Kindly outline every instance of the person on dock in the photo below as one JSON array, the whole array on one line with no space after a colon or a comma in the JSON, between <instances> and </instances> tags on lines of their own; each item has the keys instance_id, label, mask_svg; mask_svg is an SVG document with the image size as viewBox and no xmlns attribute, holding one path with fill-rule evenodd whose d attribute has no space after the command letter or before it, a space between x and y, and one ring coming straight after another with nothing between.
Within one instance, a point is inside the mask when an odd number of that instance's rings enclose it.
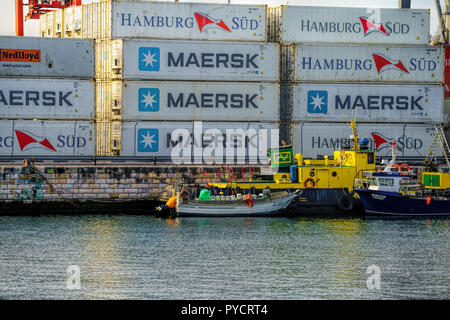
<instances>
[{"instance_id":1,"label":"person on dock","mask_svg":"<svg viewBox=\"0 0 450 320\"><path fill-rule=\"evenodd\" d=\"M177 197L178 196L174 195L167 200L166 204L161 206L162 207L157 208L159 212L159 215L164 216L172 216L170 215L174 214L175 208L177 204Z\"/></svg>"}]
</instances>

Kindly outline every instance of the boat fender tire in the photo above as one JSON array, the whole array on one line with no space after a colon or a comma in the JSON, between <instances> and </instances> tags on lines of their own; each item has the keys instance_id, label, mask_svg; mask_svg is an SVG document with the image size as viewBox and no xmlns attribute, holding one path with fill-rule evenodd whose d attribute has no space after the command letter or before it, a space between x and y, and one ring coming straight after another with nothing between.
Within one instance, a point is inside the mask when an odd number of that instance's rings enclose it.
<instances>
[{"instance_id":1,"label":"boat fender tire","mask_svg":"<svg viewBox=\"0 0 450 320\"><path fill-rule=\"evenodd\" d=\"M187 190L183 190L180 194L181 199L184 201L188 200L189 198L190 200L190 195L188 191Z\"/></svg>"},{"instance_id":2,"label":"boat fender tire","mask_svg":"<svg viewBox=\"0 0 450 320\"><path fill-rule=\"evenodd\" d=\"M310 178L305 179L304 184L304 188L306 188L310 189L315 187L315 183L314 179L310 177ZM311 182L311 185L309 185L309 182Z\"/></svg>"},{"instance_id":3,"label":"boat fender tire","mask_svg":"<svg viewBox=\"0 0 450 320\"><path fill-rule=\"evenodd\" d=\"M349 197L345 195L344 195L337 199L337 207L342 210L345 211L351 211L353 208L353 200Z\"/></svg>"}]
</instances>

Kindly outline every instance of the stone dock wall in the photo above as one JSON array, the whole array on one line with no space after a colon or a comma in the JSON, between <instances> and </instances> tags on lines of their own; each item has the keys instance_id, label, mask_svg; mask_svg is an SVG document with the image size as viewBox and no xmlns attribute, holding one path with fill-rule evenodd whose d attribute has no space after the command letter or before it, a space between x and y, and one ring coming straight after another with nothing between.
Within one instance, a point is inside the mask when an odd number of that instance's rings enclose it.
<instances>
[{"instance_id":1,"label":"stone dock wall","mask_svg":"<svg viewBox=\"0 0 450 320\"><path fill-rule=\"evenodd\" d=\"M40 208L44 210L55 207L61 209L65 207L84 210L89 209L97 210L101 207L108 209L119 209L122 203L122 209L133 209L145 204L146 209L161 202L166 201L171 195L174 182L182 183L188 186L206 183L206 178L210 182L218 182L217 168L219 168L221 180L226 179L227 171L227 166L212 167L198 166L184 166L158 165L136 166L75 166L61 165L9 166L0 166L0 206L2 211L19 211L28 207ZM232 166L235 179L242 181L242 172L244 172L244 178L247 182L252 176L261 174L261 167L257 166L251 167ZM117 205L116 208L111 208L111 204Z\"/></svg>"}]
</instances>

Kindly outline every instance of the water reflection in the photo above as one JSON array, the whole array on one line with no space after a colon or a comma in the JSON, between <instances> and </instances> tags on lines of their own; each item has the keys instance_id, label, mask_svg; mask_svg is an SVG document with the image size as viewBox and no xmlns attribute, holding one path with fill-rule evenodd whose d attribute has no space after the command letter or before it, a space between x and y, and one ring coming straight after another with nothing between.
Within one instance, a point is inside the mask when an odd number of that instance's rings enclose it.
<instances>
[{"instance_id":1,"label":"water reflection","mask_svg":"<svg viewBox=\"0 0 450 320\"><path fill-rule=\"evenodd\" d=\"M124 259L121 252L123 245L123 234L118 221L113 218L104 217L90 218L83 224L79 232L85 234L80 244L83 249L81 253L81 280L83 289L82 292L87 299L118 298L122 298L118 292L120 288L126 286L124 275L124 267L121 263Z\"/></svg>"},{"instance_id":2,"label":"water reflection","mask_svg":"<svg viewBox=\"0 0 450 320\"><path fill-rule=\"evenodd\" d=\"M172 228L175 228L179 226L180 222L180 219L178 218L167 218L163 221L165 221L167 225L168 226Z\"/></svg>"}]
</instances>

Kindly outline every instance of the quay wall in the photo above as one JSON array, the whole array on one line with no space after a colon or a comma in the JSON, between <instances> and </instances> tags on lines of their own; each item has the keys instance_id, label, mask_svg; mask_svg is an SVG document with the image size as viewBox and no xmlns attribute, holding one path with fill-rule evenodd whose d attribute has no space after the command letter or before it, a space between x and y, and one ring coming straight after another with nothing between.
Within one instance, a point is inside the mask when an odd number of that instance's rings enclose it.
<instances>
[{"instance_id":1,"label":"quay wall","mask_svg":"<svg viewBox=\"0 0 450 320\"><path fill-rule=\"evenodd\" d=\"M32 214L31 208L40 207L39 213L45 212L45 209L81 209L81 213L86 209L93 209L103 207L106 211L120 209L122 204L124 210L130 212L135 207L150 213L159 202L165 202L171 195L174 182L182 183L187 186L193 186L197 184L205 184L205 177L211 182L218 182L217 168L219 168L221 180L226 179L227 166L212 167L192 165L180 166L154 165L128 165L123 167L114 165L92 166L37 165L33 166L6 165L0 167L0 213L16 212L26 214ZM247 182L252 176L261 174L261 166L230 166L233 170L234 176L238 181L242 181L242 170L244 173L244 178Z\"/></svg>"}]
</instances>

